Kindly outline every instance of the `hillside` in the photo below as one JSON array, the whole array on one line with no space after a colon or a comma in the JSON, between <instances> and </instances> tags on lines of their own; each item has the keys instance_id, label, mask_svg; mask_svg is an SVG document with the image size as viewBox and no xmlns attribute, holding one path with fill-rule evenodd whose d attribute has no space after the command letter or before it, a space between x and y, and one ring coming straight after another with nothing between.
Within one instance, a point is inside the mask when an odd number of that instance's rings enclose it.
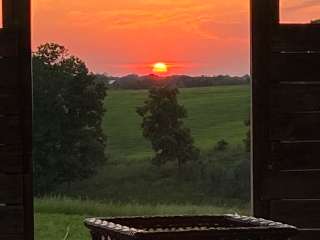
<instances>
[{"instance_id":1,"label":"hillside","mask_svg":"<svg viewBox=\"0 0 320 240\"><path fill-rule=\"evenodd\" d=\"M186 121L187 126L191 128L196 144L200 149L205 151L213 148L217 141L224 139L230 143L235 144L242 144L242 141L245 136L246 128L243 123L248 117L250 106L250 89L249 85L239 85L237 86L223 86L183 89L180 90L179 101L187 108L188 114ZM140 126L141 122L141 118L136 113L136 107L142 105L147 96L147 90L110 90L105 101L107 110L103 123L104 129L108 137L108 153L113 160L127 159L131 160L144 158L152 154L151 149L147 141L143 138Z\"/></svg>"},{"instance_id":2,"label":"hillside","mask_svg":"<svg viewBox=\"0 0 320 240\"><path fill-rule=\"evenodd\" d=\"M125 203L159 203L170 204L174 203L209 204L227 203L233 205L228 199L239 199L248 202L250 189L250 166L249 155L244 151L243 142L247 130L243 121L248 118L250 98L250 86L227 86L200 88L182 89L179 97L180 103L185 105L189 116L186 123L191 129L196 144L201 150L201 160L185 166L183 172L177 171L176 167L171 164L161 167L151 165L149 157L153 155L148 143L142 136L140 125L141 120L135 111L136 107L142 105L147 95L147 91L137 91L129 90L109 91L106 101L107 111L103 123L104 130L108 136L108 144L107 153L109 157L108 163L93 177L84 181L76 182L62 189L57 193L70 196ZM231 144L226 151L213 151L214 147L220 139L224 139Z\"/></svg>"}]
</instances>

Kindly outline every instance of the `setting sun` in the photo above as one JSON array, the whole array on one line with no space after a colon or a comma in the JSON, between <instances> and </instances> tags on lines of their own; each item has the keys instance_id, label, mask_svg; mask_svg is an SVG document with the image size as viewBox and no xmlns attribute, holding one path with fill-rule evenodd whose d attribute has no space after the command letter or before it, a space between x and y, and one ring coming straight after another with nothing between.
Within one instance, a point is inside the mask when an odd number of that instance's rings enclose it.
<instances>
[{"instance_id":1,"label":"setting sun","mask_svg":"<svg viewBox=\"0 0 320 240\"><path fill-rule=\"evenodd\" d=\"M159 63L155 63L153 66L153 72L156 73L166 73L168 72L168 68L167 64L160 62Z\"/></svg>"}]
</instances>

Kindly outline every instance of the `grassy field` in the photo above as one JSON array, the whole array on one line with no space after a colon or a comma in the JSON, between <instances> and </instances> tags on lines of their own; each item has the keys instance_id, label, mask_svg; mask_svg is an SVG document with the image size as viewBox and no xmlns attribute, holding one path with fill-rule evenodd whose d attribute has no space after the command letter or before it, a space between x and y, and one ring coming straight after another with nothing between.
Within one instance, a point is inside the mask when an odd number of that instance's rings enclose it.
<instances>
[{"instance_id":1,"label":"grassy field","mask_svg":"<svg viewBox=\"0 0 320 240\"><path fill-rule=\"evenodd\" d=\"M185 106L188 112L186 124L191 129L196 145L202 150L202 157L200 162L185 166L182 172L177 171L176 167L167 165L160 168L151 164L149 160L152 153L149 143L142 137L140 117L136 113L136 107L141 106L147 97L148 92L144 90L110 90L105 102L107 110L103 123L103 127L108 137L108 148L109 162L92 178L63 187L57 193L70 196L76 199L81 196L82 200L76 200L68 198L44 198L35 200L35 231L36 239L43 240L54 240L58 239L79 240L90 239L88 232L83 225L83 219L90 216L116 216L200 214L215 214L230 213L249 214L249 208L246 198L237 199L239 193L229 199L222 198L226 192L237 190L241 193L248 190L240 185L249 182L247 171L248 154L244 152L243 143L247 129L243 123L248 117L250 105L250 86L229 86L182 89L178 101ZM227 151L219 152L211 151L220 139L224 139L231 144ZM83 200L88 198L97 200Z\"/></svg>"},{"instance_id":2,"label":"grassy field","mask_svg":"<svg viewBox=\"0 0 320 240\"><path fill-rule=\"evenodd\" d=\"M190 127L197 146L204 151L211 150L219 139L224 139L232 144L242 144L242 141L245 136L246 128L243 122L248 118L250 107L250 89L249 85L241 85L237 86L221 86L197 88L180 89L179 102L185 106L188 112L188 117L185 124ZM152 151L149 144L142 136L142 132L140 127L141 119L136 113L136 107L142 106L147 96L147 90L110 90L106 99L107 112L103 122L103 127L108 137L108 154L113 161L137 160L144 159L152 154Z\"/></svg>"},{"instance_id":3,"label":"grassy field","mask_svg":"<svg viewBox=\"0 0 320 240\"><path fill-rule=\"evenodd\" d=\"M74 183L60 191L74 197L78 196L101 200L111 201L149 203L166 203L204 204L216 202L219 194L224 196L226 191L231 191L238 186L232 187L233 183L237 185L248 181L246 177L236 165L245 164L244 159L249 159L243 148L243 140L246 135L247 128L243 123L248 117L250 106L250 87L247 85L225 86L182 89L178 101L185 106L188 111L188 117L185 124L191 129L196 144L202 152L201 162L202 166L196 165L186 166L182 174L177 172L176 168L172 166L166 166L158 167L150 164L150 158L152 151L148 143L142 136L141 119L136 113L136 108L142 105L149 93L145 90L110 90L106 99L107 112L103 122L103 127L108 137L108 144L107 153L109 157L108 163L92 178L79 182ZM217 142L223 138L231 145L227 151L222 153L210 153ZM223 181L228 181L226 188L214 178L218 176ZM245 176L240 181L235 180L238 175ZM223 189L217 193L218 188Z\"/></svg>"},{"instance_id":4,"label":"grassy field","mask_svg":"<svg viewBox=\"0 0 320 240\"><path fill-rule=\"evenodd\" d=\"M81 240L90 239L87 229L83 226L83 221L86 217L95 216L135 216L142 215L146 216L151 215L176 215L183 214L187 215L204 214L214 214L235 213L249 215L249 207L245 205L237 207L221 206L207 206L185 205L150 205L128 204L102 203L86 200L74 200L66 198L44 198L44 199L35 199L35 239L40 240L63 240L67 234L67 240Z\"/></svg>"}]
</instances>

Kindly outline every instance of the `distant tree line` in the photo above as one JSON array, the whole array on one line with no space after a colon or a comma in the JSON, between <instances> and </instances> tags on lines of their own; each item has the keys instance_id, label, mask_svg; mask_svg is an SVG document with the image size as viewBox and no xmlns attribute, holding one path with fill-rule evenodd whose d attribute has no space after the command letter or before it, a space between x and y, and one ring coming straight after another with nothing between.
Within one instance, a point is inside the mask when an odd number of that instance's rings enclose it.
<instances>
[{"instance_id":1,"label":"distant tree line","mask_svg":"<svg viewBox=\"0 0 320 240\"><path fill-rule=\"evenodd\" d=\"M199 76L195 77L184 75L176 75L165 77L158 76L153 74L149 75L141 76L133 74L121 77L115 77L109 76L102 74L96 74L95 77L100 80L104 82L109 88L122 89L150 89L154 87L166 85L168 86L180 88L205 87L209 86L230 85L242 85L250 83L250 75L245 75L240 77L236 76L223 75L213 76Z\"/></svg>"}]
</instances>

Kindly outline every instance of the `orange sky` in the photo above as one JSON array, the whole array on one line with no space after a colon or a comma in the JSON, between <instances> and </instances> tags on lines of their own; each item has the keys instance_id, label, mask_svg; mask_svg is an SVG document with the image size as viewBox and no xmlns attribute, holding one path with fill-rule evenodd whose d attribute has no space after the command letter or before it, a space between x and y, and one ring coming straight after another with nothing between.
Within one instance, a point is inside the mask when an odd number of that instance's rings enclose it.
<instances>
[{"instance_id":1,"label":"orange sky","mask_svg":"<svg viewBox=\"0 0 320 240\"><path fill-rule=\"evenodd\" d=\"M166 62L170 64L170 74L210 75L221 74L241 75L249 72L249 0L105 0L33 0L33 47L45 42L55 42L65 45L74 54L85 60L91 71L107 73L111 75L122 75L131 73L148 74L152 72L152 62ZM282 0L291 3L283 5L287 10L282 15L284 20L303 21L315 18L320 11L320 0Z\"/></svg>"}]
</instances>

